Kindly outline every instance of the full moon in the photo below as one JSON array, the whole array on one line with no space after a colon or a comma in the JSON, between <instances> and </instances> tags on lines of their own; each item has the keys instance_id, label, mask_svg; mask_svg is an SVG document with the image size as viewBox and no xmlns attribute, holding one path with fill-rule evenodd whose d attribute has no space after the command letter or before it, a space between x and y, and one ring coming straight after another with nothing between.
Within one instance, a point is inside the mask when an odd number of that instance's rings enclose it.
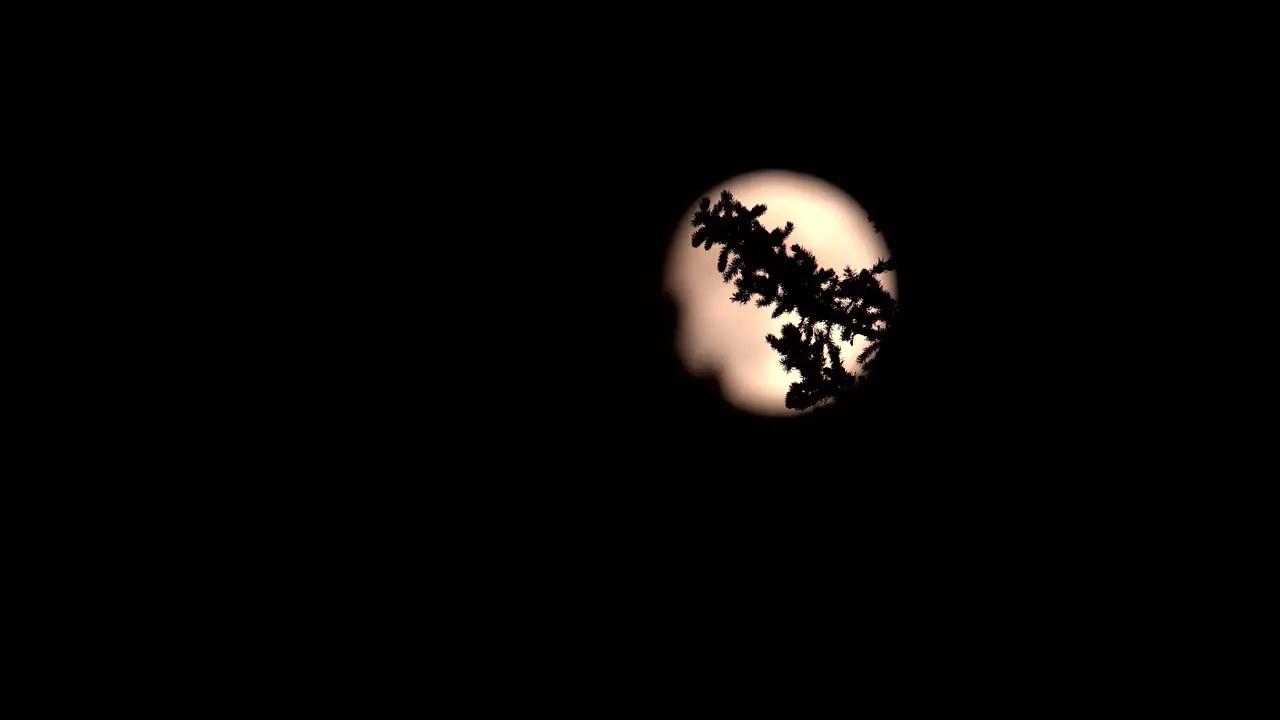
<instances>
[{"instance_id":1,"label":"full moon","mask_svg":"<svg viewBox=\"0 0 1280 720\"><path fill-rule=\"evenodd\" d=\"M715 202L722 190L728 190L747 207L765 203L767 211L759 220L768 229L784 226L789 220L796 226L787 244L799 244L814 254L820 266L840 270L847 266L855 271L873 266L879 259L889 257L886 242L871 223L862 207L842 189L815 177L790 171L768 170L743 174L723 181L694 198L671 239L665 267L664 286L680 308L675 349L686 370L698 377L717 376L724 399L739 410L759 415L782 416L799 414L785 407L785 395L790 385L800 379L796 371L785 371L776 352L765 341L766 334L778 334L784 324L799 320L793 312L771 319L771 310L731 302L733 284L724 282L716 268L717 252L691 246L691 221L698 201L705 196ZM867 342L857 336L852 344L839 343L849 371L857 371L855 359ZM879 276L885 288L896 297L896 276L892 271Z\"/></svg>"}]
</instances>

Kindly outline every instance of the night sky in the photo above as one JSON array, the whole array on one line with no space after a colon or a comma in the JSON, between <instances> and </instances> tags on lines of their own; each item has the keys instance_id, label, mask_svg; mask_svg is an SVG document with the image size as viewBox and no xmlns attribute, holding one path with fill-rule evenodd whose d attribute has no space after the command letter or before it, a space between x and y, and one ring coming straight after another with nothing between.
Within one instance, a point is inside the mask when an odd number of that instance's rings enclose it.
<instances>
[{"instance_id":1,"label":"night sky","mask_svg":"<svg viewBox=\"0 0 1280 720\"><path fill-rule=\"evenodd\" d=\"M1210 629L1230 602L1196 604L1206 586L1246 597L1242 502L1221 492L1228 465L1198 439L1211 394L1161 348L1195 345L1173 332L1192 309L1165 300L1191 269L1207 226L1191 212L1213 188L1188 168L1224 153L1197 142L1191 74L1066 52L1027 59L1053 23L1042 17L1008 40L989 20L953 17L893 23L824 22L821 37L762 23L742 39L709 17L635 19L636 37L598 30L567 38L532 32L509 42L487 25L448 45L453 27L324 13L249 19L139 18L128 36L24 8L27 25L5 49L33 163L25 187L49 219L129 243L81 243L83 256L120 262L131 333L167 349L129 372L172 378L166 409L194 408L209 430L165 446L190 472L232 478L217 507L258 533L216 546L250 559L256 581L303 595L289 578L324 577L326 606L361 608L379 648L366 651L419 718L588 707L596 717L833 716L846 710L1090 706L1110 693L1161 694L1172 680L1206 698L1253 671L1234 639L1248 628ZM897 259L904 353L886 393L844 412L792 420L748 417L724 405L713 381L687 377L671 349L675 310L660 288L671 230L702 191L735 174L771 167L808 173L842 187L865 208Z\"/></svg>"}]
</instances>

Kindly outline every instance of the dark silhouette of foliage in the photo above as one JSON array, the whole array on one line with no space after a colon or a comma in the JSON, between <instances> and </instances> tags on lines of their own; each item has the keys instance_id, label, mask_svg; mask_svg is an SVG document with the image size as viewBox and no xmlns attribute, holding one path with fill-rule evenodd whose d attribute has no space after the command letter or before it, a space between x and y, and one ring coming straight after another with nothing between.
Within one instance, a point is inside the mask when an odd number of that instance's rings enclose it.
<instances>
[{"instance_id":1,"label":"dark silhouette of foliage","mask_svg":"<svg viewBox=\"0 0 1280 720\"><path fill-rule=\"evenodd\" d=\"M788 409L805 410L845 395L873 376L897 311L897 304L876 276L893 269L893 261L880 259L871 269L844 268L842 273L819 266L814 255L798 244L786 245L795 225L789 221L782 227L767 231L758 219L768 210L762 203L747 209L726 189L714 205L704 196L692 220L692 245L706 249L721 245L717 265L724 281L735 285L732 301L744 304L753 300L758 308L773 307L773 318L793 311L799 316L800 324L788 323L781 329L781 336L767 335L766 340L780 355L783 368L799 371L801 379L792 384L785 398ZM855 335L867 338L868 344L855 360L863 371L862 378L847 370L835 339L850 343Z\"/></svg>"}]
</instances>

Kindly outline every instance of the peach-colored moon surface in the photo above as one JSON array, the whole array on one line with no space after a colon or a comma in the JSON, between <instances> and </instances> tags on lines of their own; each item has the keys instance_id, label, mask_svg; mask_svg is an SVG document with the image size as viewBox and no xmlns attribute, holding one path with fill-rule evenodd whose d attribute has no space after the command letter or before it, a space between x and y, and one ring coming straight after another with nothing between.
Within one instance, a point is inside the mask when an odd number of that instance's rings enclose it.
<instances>
[{"instance_id":1,"label":"peach-colored moon surface","mask_svg":"<svg viewBox=\"0 0 1280 720\"><path fill-rule=\"evenodd\" d=\"M787 244L800 244L815 255L820 266L839 270L849 266L856 270L873 266L879 259L889 257L887 245L856 201L838 187L812 176L789 171L767 170L740 175L721 182L690 201L690 206L673 235L667 257L664 284L680 309L675 348L686 370L697 376L717 375L724 398L735 407L755 414L777 416L798 414L786 408L784 397L791 383L799 379L798 373L783 371L777 354L764 338L769 333L777 334L784 324L798 320L792 312L772 319L771 310L731 302L733 286L724 282L716 268L718 249L707 250L691 246L692 216L700 197L709 196L714 203L725 188L747 207L762 203L769 208L759 221L769 230L793 222L796 226ZM857 371L855 358L865 345L865 340L856 336L852 344L840 343L848 370ZM896 278L892 272L880 276L885 288L896 297Z\"/></svg>"}]
</instances>

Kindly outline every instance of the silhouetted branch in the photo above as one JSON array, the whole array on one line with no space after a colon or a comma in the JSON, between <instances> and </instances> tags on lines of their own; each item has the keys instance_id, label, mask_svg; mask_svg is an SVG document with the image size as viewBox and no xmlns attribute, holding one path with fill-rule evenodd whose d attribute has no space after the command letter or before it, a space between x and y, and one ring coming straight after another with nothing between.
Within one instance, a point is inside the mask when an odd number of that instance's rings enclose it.
<instances>
[{"instance_id":1,"label":"silhouetted branch","mask_svg":"<svg viewBox=\"0 0 1280 720\"><path fill-rule=\"evenodd\" d=\"M818 266L815 256L798 244L786 245L795 225L788 221L784 227L767 231L758 219L768 210L762 203L746 209L727 189L713 206L709 198L702 198L693 218L692 246L707 249L721 245L716 265L725 282L734 284L733 302L753 302L759 308L773 307L773 318L794 311L801 321L784 325L780 336L766 335L766 340L779 354L784 368L797 371L802 379L791 386L786 397L786 407L799 410L810 407L855 388L860 380L844 367L835 338L850 343L855 335L865 337L869 344L855 360L866 374L887 335L897 312L897 304L876 276L893 269L893 260L881 259L872 268L856 271L846 266L841 273Z\"/></svg>"}]
</instances>

